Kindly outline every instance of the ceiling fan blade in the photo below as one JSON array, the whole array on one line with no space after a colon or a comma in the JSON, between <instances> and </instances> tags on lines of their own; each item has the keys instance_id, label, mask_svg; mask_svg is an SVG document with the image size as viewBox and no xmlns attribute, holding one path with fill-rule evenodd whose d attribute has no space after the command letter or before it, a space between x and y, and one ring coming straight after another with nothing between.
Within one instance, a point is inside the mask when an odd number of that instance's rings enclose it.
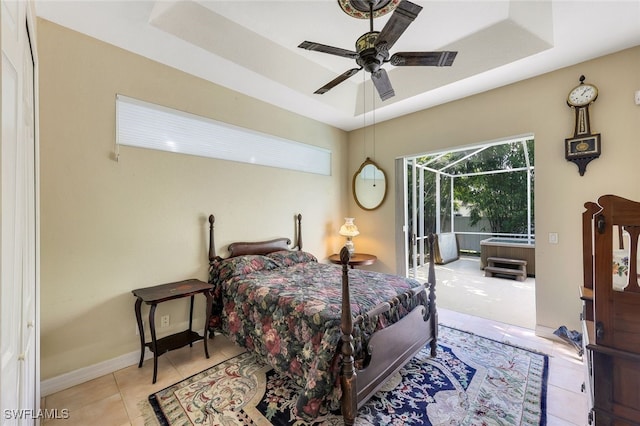
<instances>
[{"instance_id":1,"label":"ceiling fan blade","mask_svg":"<svg viewBox=\"0 0 640 426\"><path fill-rule=\"evenodd\" d=\"M316 94L323 94L342 82L346 80L355 74L363 68L361 67L359 68L355 68L351 69L340 75L333 80L328 83L314 92Z\"/></svg>"},{"instance_id":2,"label":"ceiling fan blade","mask_svg":"<svg viewBox=\"0 0 640 426\"><path fill-rule=\"evenodd\" d=\"M339 56L353 59L357 58L357 52L335 47L326 45L318 43L307 41L303 41L298 47L303 49L325 53Z\"/></svg>"},{"instance_id":3,"label":"ceiling fan blade","mask_svg":"<svg viewBox=\"0 0 640 426\"><path fill-rule=\"evenodd\" d=\"M379 34L376 41L376 47L384 48L389 51L395 43L421 11L422 7L410 2L407 0L403 0L396 8L388 21Z\"/></svg>"},{"instance_id":4,"label":"ceiling fan blade","mask_svg":"<svg viewBox=\"0 0 640 426\"><path fill-rule=\"evenodd\" d=\"M441 51L437 52L399 52L394 54L389 60L390 63L395 66L435 66L439 67L446 66L451 66L458 52L456 51Z\"/></svg>"},{"instance_id":5,"label":"ceiling fan blade","mask_svg":"<svg viewBox=\"0 0 640 426\"><path fill-rule=\"evenodd\" d=\"M386 72L382 67L375 73L371 73L371 78L377 90L382 101L384 101L396 95L395 93L388 76Z\"/></svg>"}]
</instances>

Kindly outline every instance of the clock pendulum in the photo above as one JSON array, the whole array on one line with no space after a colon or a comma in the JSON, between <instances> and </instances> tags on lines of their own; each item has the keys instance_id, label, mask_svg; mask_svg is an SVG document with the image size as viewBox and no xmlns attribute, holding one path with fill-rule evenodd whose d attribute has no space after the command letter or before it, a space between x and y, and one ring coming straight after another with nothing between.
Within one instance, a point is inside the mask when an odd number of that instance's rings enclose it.
<instances>
[{"instance_id":1,"label":"clock pendulum","mask_svg":"<svg viewBox=\"0 0 640 426\"><path fill-rule=\"evenodd\" d=\"M585 173L587 164L600 156L601 148L600 134L592 134L590 128L589 105L597 99L598 94L598 90L596 86L592 84L584 83L585 77L583 74L580 78L580 84L572 89L567 96L567 104L575 110L575 122L574 137L565 139L565 158L569 161L574 162L578 167L581 177Z\"/></svg>"}]
</instances>

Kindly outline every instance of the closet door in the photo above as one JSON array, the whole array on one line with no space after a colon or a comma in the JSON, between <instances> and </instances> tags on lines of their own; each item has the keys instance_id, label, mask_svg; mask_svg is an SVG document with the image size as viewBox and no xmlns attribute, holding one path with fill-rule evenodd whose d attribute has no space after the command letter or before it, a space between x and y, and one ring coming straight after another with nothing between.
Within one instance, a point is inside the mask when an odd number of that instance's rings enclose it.
<instances>
[{"instance_id":1,"label":"closet door","mask_svg":"<svg viewBox=\"0 0 640 426\"><path fill-rule=\"evenodd\" d=\"M0 168L1 172L0 193L1 224L0 230L0 403L2 410L2 424L34 424L39 402L38 387L37 306L37 167L35 67L33 37L30 38L35 20L30 1L1 0L0 13L2 28L1 86L2 92Z\"/></svg>"}]
</instances>

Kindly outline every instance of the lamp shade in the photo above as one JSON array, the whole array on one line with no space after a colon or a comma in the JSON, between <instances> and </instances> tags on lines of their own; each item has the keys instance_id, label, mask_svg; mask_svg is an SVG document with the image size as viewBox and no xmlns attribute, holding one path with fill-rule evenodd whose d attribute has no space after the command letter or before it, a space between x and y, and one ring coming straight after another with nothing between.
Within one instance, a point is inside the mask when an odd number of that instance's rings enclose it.
<instances>
[{"instance_id":1,"label":"lamp shade","mask_svg":"<svg viewBox=\"0 0 640 426\"><path fill-rule=\"evenodd\" d=\"M354 237L360 234L357 227L354 223L354 218L345 218L345 222L341 227L339 231L339 234L343 236L350 237Z\"/></svg>"}]
</instances>

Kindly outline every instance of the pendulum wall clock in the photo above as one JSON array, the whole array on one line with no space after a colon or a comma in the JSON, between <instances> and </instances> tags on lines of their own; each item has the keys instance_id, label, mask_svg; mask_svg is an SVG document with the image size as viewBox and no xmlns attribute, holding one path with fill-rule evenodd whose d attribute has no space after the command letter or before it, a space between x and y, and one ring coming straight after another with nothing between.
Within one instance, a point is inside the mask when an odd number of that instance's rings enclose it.
<instances>
[{"instance_id":1,"label":"pendulum wall clock","mask_svg":"<svg viewBox=\"0 0 640 426\"><path fill-rule=\"evenodd\" d=\"M567 104L575 110L575 128L573 137L565 139L565 158L569 161L574 162L578 167L581 177L585 173L587 164L591 161L599 157L601 152L601 145L600 134L592 134L590 128L589 107L596 99L598 95L598 88L592 84L584 83L585 77L581 75L580 80L580 84L570 91L567 98Z\"/></svg>"}]
</instances>

